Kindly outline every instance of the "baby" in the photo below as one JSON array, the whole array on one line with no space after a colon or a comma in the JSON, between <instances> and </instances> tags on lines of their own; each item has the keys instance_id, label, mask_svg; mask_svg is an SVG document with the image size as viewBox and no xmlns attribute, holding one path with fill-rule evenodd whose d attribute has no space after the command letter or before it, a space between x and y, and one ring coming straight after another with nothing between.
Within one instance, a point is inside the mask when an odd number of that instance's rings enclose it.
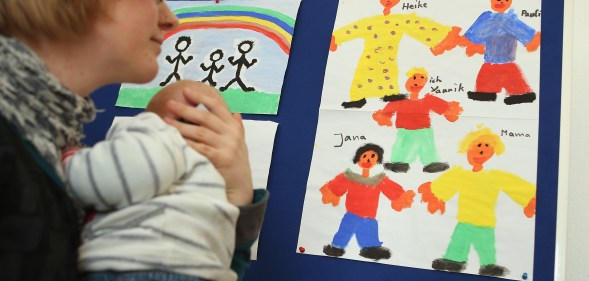
<instances>
[{"instance_id":1,"label":"baby","mask_svg":"<svg viewBox=\"0 0 589 281\"><path fill-rule=\"evenodd\" d=\"M180 280L237 280L237 275L230 267L235 246L236 223L240 210L228 201L224 179L208 159L190 147L175 128L165 123L161 118L173 118L173 114L167 110L165 99L187 104L183 92L186 88L193 91L216 91L199 82L183 81L168 85L155 95L144 113L118 123L109 130L106 139L93 147L66 151L63 158L71 195L85 207L92 207L99 212L83 229L83 243L79 250L79 267L87 280L92 280L93 276L113 272L142 272L154 280L169 280L170 276L186 278Z\"/></svg>"}]
</instances>

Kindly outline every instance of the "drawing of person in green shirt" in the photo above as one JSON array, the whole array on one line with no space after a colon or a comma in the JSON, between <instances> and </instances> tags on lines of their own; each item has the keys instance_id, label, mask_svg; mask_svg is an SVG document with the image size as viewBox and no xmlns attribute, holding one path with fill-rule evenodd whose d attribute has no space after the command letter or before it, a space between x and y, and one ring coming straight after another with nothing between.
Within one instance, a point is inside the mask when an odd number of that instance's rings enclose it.
<instances>
[{"instance_id":1,"label":"drawing of person in green shirt","mask_svg":"<svg viewBox=\"0 0 589 281\"><path fill-rule=\"evenodd\" d=\"M516 175L505 171L484 169L482 165L495 155L501 155L505 149L504 145L500 138L488 128L482 128L468 134L461 142L459 152L466 153L467 159L473 169L465 169L459 166L455 166L430 183L423 183L417 191L422 194L422 202L427 203L429 212L433 214L439 210L442 215L445 211L445 203L458 194L458 207L457 218L458 222L452 235L448 247L444 256L433 261L432 268L438 270L460 272L465 269L469 252L472 244L479 257L480 263L479 274L489 276L504 276L509 273L508 269L496 263L495 235L496 218L495 209L500 191L504 192L516 203L521 206L526 217L530 218L534 216L536 211L536 186Z\"/></svg>"},{"instance_id":2,"label":"drawing of person in green shirt","mask_svg":"<svg viewBox=\"0 0 589 281\"><path fill-rule=\"evenodd\" d=\"M398 84L398 69L397 56L400 43L405 34L429 47L434 56L456 47L460 39L459 33L461 29L457 27L442 25L430 19L413 14L390 14L390 9L398 4L401 0L379 0L384 8L382 15L364 18L338 29L333 32L329 51L336 51L338 46L348 41L359 39L364 39L364 48L359 60L350 89L350 100L342 103L343 108L362 108L366 103L366 98L382 98L386 101L393 101L403 99Z\"/></svg>"}]
</instances>

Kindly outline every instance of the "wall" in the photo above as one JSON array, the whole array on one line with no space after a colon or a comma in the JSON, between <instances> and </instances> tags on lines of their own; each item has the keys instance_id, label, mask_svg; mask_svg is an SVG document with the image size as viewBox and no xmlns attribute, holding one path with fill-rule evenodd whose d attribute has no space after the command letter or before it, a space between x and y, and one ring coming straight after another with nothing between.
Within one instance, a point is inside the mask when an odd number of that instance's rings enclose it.
<instances>
[{"instance_id":1,"label":"wall","mask_svg":"<svg viewBox=\"0 0 589 281\"><path fill-rule=\"evenodd\" d=\"M568 189L568 202L560 201L562 208L566 208L568 215L566 233L565 280L589 280L589 272L586 259L589 249L587 241L589 237L589 215L587 203L589 199L589 189L586 177L588 171L587 159L589 159L589 131L586 120L588 114L587 109L589 105L589 93L585 85L589 75L589 53L586 48L589 44L589 33L586 28L589 24L589 18L584 14L589 8L589 2L585 0L577 0L567 4L572 10L572 47L571 66L563 68L563 72L568 76L563 79L563 84L566 88L567 79L572 82L570 100L570 151ZM570 94L563 90L563 97ZM567 188L561 184L561 188ZM571 17L566 17L571 21Z\"/></svg>"}]
</instances>

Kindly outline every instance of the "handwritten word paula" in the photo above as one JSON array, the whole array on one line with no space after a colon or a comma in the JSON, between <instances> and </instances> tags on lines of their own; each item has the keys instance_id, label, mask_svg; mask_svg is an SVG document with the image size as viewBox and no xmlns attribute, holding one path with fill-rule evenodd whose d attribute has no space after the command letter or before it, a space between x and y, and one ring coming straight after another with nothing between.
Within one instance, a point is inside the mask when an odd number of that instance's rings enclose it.
<instances>
[{"instance_id":1,"label":"handwritten word paula","mask_svg":"<svg viewBox=\"0 0 589 281\"><path fill-rule=\"evenodd\" d=\"M414 3L414 4L407 3L403 3L402 6L402 10L411 10L427 8L428 7L427 5L428 3L423 2L419 0L415 0Z\"/></svg>"},{"instance_id":2,"label":"handwritten word paula","mask_svg":"<svg viewBox=\"0 0 589 281\"><path fill-rule=\"evenodd\" d=\"M533 12L529 12L526 10L522 10L521 15L521 16L526 17L532 18L541 17L541 10L537 9Z\"/></svg>"},{"instance_id":3,"label":"handwritten word paula","mask_svg":"<svg viewBox=\"0 0 589 281\"><path fill-rule=\"evenodd\" d=\"M360 141L366 141L366 137L362 135L344 135L341 133L337 134L333 134L338 137L337 138L339 145L334 145L334 147L342 147L345 142Z\"/></svg>"},{"instance_id":4,"label":"handwritten word paula","mask_svg":"<svg viewBox=\"0 0 589 281\"><path fill-rule=\"evenodd\" d=\"M532 135L528 133L514 132L507 130L503 130L502 128L501 132L501 136L505 136L519 138L530 138L531 136Z\"/></svg>"}]
</instances>

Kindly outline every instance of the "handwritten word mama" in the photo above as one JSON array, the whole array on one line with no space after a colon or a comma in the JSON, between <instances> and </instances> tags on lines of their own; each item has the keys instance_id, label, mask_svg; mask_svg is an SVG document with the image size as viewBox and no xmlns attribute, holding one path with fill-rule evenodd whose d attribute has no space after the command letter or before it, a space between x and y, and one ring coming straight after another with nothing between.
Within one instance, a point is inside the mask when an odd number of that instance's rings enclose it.
<instances>
[{"instance_id":1,"label":"handwritten word mama","mask_svg":"<svg viewBox=\"0 0 589 281\"><path fill-rule=\"evenodd\" d=\"M427 3L423 3L422 1L418 0L416 0L415 3L416 4L403 3L402 6L402 10L411 10L427 8Z\"/></svg>"},{"instance_id":2,"label":"handwritten word mama","mask_svg":"<svg viewBox=\"0 0 589 281\"><path fill-rule=\"evenodd\" d=\"M501 130L501 136L515 137L518 138L529 138L532 136L528 133L525 133L513 132L506 130Z\"/></svg>"},{"instance_id":3,"label":"handwritten word mama","mask_svg":"<svg viewBox=\"0 0 589 281\"><path fill-rule=\"evenodd\" d=\"M366 137L362 135L356 135L352 136L348 135L344 135L341 133L337 134L333 134L338 138L339 145L334 145L334 147L342 147L344 142L357 141L361 141L359 140L366 141Z\"/></svg>"},{"instance_id":4,"label":"handwritten word mama","mask_svg":"<svg viewBox=\"0 0 589 281\"><path fill-rule=\"evenodd\" d=\"M521 16L526 17L532 18L541 17L541 10L537 9L533 12L529 12L526 10L522 10L521 15Z\"/></svg>"}]
</instances>

